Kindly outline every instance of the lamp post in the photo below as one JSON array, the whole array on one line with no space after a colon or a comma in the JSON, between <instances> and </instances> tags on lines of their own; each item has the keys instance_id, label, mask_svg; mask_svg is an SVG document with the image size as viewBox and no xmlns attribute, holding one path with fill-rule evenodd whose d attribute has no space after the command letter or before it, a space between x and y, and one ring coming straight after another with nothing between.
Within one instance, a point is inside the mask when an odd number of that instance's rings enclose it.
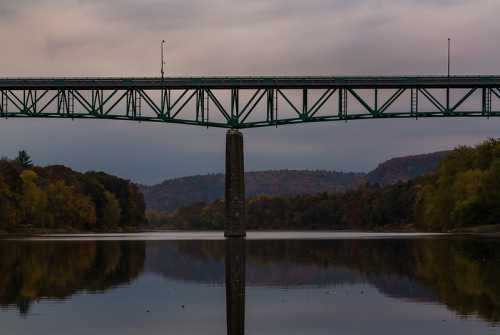
<instances>
[{"instance_id":1,"label":"lamp post","mask_svg":"<svg viewBox=\"0 0 500 335\"><path fill-rule=\"evenodd\" d=\"M447 72L448 77L450 77L450 68L451 52L451 40L452 39L448 38L448 60L447 65L448 63Z\"/></svg>"},{"instance_id":2,"label":"lamp post","mask_svg":"<svg viewBox=\"0 0 500 335\"><path fill-rule=\"evenodd\" d=\"M161 43L161 78L164 79L164 65L166 64L164 58L164 47L166 44L165 40L162 40Z\"/></svg>"},{"instance_id":3,"label":"lamp post","mask_svg":"<svg viewBox=\"0 0 500 335\"><path fill-rule=\"evenodd\" d=\"M452 39L448 38L448 48L447 67L447 76L449 80L450 78L450 69L451 47L451 40ZM446 90L446 113L449 113L450 111L450 90L449 86Z\"/></svg>"}]
</instances>

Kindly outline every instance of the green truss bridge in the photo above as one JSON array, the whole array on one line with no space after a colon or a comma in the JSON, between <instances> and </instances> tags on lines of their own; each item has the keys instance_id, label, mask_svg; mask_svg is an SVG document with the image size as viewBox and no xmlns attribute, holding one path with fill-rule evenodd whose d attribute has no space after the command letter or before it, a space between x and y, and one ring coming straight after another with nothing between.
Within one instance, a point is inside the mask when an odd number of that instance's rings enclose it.
<instances>
[{"instance_id":1,"label":"green truss bridge","mask_svg":"<svg viewBox=\"0 0 500 335\"><path fill-rule=\"evenodd\" d=\"M491 117L500 116L500 106L495 110L496 99L500 99L500 76L456 76L448 77L417 76L413 77L216 77L116 78L0 78L0 117L89 118L171 123L239 129L313 122L392 118L458 117Z\"/></svg>"},{"instance_id":2,"label":"green truss bridge","mask_svg":"<svg viewBox=\"0 0 500 335\"><path fill-rule=\"evenodd\" d=\"M369 119L451 117L474 117L487 118L500 116L500 76L449 76L361 77L178 77L156 78L0 78L0 118L48 118L122 120L145 122L171 123L210 127L228 128L226 139L226 237L241 237L245 235L244 220L245 206L244 195L243 136L239 129L317 122L358 120Z\"/></svg>"}]
</instances>

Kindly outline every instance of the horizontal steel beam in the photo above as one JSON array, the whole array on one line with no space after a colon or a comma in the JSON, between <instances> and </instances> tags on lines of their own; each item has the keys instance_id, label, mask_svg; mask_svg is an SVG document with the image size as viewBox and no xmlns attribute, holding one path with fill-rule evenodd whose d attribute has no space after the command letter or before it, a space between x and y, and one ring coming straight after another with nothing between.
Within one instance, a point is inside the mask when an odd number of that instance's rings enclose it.
<instances>
[{"instance_id":1,"label":"horizontal steel beam","mask_svg":"<svg viewBox=\"0 0 500 335\"><path fill-rule=\"evenodd\" d=\"M412 88L471 88L500 87L500 76L454 76L450 77L442 76L366 77L340 77L319 76L315 77L168 77L163 79L159 78L38 78L0 78L0 89L17 90L21 89L44 90L69 89L78 89L82 90L101 89L109 90L118 89L192 89L198 88L215 89L264 89L268 88L289 89L332 89L336 88L359 89L384 88L389 89Z\"/></svg>"},{"instance_id":2,"label":"horizontal steel beam","mask_svg":"<svg viewBox=\"0 0 500 335\"><path fill-rule=\"evenodd\" d=\"M449 81L470 79L468 85L455 87L434 87L445 78L429 77L436 83L408 88L403 84L392 87L352 87L347 85L330 88L307 86L313 83L313 77L291 78L276 78L277 87L233 88L228 89L191 86L176 88L165 86L146 89L135 86L124 87L112 86L101 88L90 87L78 88L75 83L81 81L78 85L97 83L115 83L129 79L53 79L60 87L43 86L32 88L23 85L24 81L34 81L26 83L33 86L36 81L41 84L51 79L0 79L0 118L47 118L123 120L180 124L238 129L315 122L360 120L369 119L449 117L500 117L500 90L498 85L476 86L478 82L491 82L493 77L452 77ZM206 84L218 80L226 80L233 85L245 80L257 82L263 78L199 78ZM396 78L354 78L342 79L349 83L365 81L379 84L386 80L394 85ZM290 89L285 84L286 80L293 80L304 85ZM423 77L414 77L414 83L425 82ZM171 78L160 82L173 84L175 79ZM133 86L135 82L148 79L135 79L128 83ZM339 78L331 78L331 83L339 83ZM399 78L409 83L410 77Z\"/></svg>"}]
</instances>

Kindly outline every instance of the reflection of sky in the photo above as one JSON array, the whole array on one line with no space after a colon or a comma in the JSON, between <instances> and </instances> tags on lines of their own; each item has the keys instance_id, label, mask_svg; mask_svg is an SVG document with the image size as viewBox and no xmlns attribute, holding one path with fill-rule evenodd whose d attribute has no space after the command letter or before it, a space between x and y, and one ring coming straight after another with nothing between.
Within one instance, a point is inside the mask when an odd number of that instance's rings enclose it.
<instances>
[{"instance_id":1,"label":"reflection of sky","mask_svg":"<svg viewBox=\"0 0 500 335\"><path fill-rule=\"evenodd\" d=\"M163 279L158 276L145 274L128 286L107 291L101 294L81 294L73 296L64 302L52 302L44 301L34 304L28 316L24 318L15 310L0 313L0 322L2 326L2 334L22 335L41 334L73 334L77 335L100 334L122 334L126 335L139 334L179 334L183 335L194 334L223 334L225 330L225 304L223 287L212 287L188 284Z\"/></svg>"},{"instance_id":2,"label":"reflection of sky","mask_svg":"<svg viewBox=\"0 0 500 335\"><path fill-rule=\"evenodd\" d=\"M247 289L247 328L249 334L353 334L494 334L495 330L478 321L470 320L465 321L458 318L453 313L438 305L406 302L384 296L371 286L361 284L338 286L330 291L326 289L301 289L297 290L263 289Z\"/></svg>"},{"instance_id":3,"label":"reflection of sky","mask_svg":"<svg viewBox=\"0 0 500 335\"><path fill-rule=\"evenodd\" d=\"M500 31L496 14L500 11L500 2L485 0L470 1L326 0L231 1L227 0L62 1L0 0L0 39L3 43L0 76L36 76L49 75L150 76L159 74L159 42L164 38L168 42L167 75L372 75L441 74L446 71L446 38L453 37L453 74L498 74L500 46L496 41ZM100 169L143 182L155 182L168 177L223 171L224 131L172 125L135 124L115 121L17 120L1 120L0 125L2 135L0 154L13 156L18 149L26 148L39 164L64 163L80 170ZM375 167L378 162L393 156L447 149L460 144L472 144L488 137L496 137L500 120L464 119L460 120L392 120L310 125L246 131L247 170L289 168L328 169L365 171Z\"/></svg>"},{"instance_id":4,"label":"reflection of sky","mask_svg":"<svg viewBox=\"0 0 500 335\"><path fill-rule=\"evenodd\" d=\"M1 333L10 335L67 334L83 335L92 334L152 334L199 334L216 335L225 334L225 291L222 286L202 285L166 279L152 274L145 274L128 286L110 290L99 294L78 294L63 302L42 301L35 303L28 316L23 319L16 310L0 311ZM364 284L345 285L317 288L295 289L271 288L247 288L246 327L248 334L420 334L493 334L498 331L473 318L461 319L440 305L415 303L384 296L371 286Z\"/></svg>"}]
</instances>

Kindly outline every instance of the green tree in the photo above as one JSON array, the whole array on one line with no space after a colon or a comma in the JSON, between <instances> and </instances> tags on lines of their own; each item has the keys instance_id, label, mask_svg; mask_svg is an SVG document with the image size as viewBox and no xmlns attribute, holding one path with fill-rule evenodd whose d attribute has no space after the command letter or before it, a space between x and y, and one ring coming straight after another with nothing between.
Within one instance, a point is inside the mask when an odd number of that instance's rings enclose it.
<instances>
[{"instance_id":1,"label":"green tree","mask_svg":"<svg viewBox=\"0 0 500 335\"><path fill-rule=\"evenodd\" d=\"M103 210L103 215L100 219L100 225L104 228L114 228L119 226L121 218L121 210L120 203L112 193L106 190L104 193L105 200L105 204Z\"/></svg>"},{"instance_id":2,"label":"green tree","mask_svg":"<svg viewBox=\"0 0 500 335\"><path fill-rule=\"evenodd\" d=\"M496 158L491 165L489 169L485 171L481 184L480 195L483 208L483 220L484 224L500 224L500 158Z\"/></svg>"},{"instance_id":3,"label":"green tree","mask_svg":"<svg viewBox=\"0 0 500 335\"><path fill-rule=\"evenodd\" d=\"M462 172L456 175L453 186L450 191L454 195L453 200L453 209L450 215L451 221L454 222L455 227L461 227L469 225L474 222L479 223L482 219L482 210L481 205L482 201L480 191L482 182L484 178L484 171L477 169L473 169Z\"/></svg>"},{"instance_id":4,"label":"green tree","mask_svg":"<svg viewBox=\"0 0 500 335\"><path fill-rule=\"evenodd\" d=\"M24 168L27 169L33 167L33 164L31 158L28 153L24 150L22 150L18 152L18 155L15 160Z\"/></svg>"},{"instance_id":5,"label":"green tree","mask_svg":"<svg viewBox=\"0 0 500 335\"><path fill-rule=\"evenodd\" d=\"M101 184L105 189L113 194L118 201L121 211L120 226L136 226L146 223L144 198L142 194L138 189L136 185L131 184L130 181L100 172L89 172L84 175L88 178L92 178Z\"/></svg>"},{"instance_id":6,"label":"green tree","mask_svg":"<svg viewBox=\"0 0 500 335\"><path fill-rule=\"evenodd\" d=\"M485 225L500 224L500 141L491 139L475 147L460 147L454 150L439 166L436 172L422 179L419 183L416 207L416 221L420 227L430 230L447 230L477 225Z\"/></svg>"}]
</instances>

